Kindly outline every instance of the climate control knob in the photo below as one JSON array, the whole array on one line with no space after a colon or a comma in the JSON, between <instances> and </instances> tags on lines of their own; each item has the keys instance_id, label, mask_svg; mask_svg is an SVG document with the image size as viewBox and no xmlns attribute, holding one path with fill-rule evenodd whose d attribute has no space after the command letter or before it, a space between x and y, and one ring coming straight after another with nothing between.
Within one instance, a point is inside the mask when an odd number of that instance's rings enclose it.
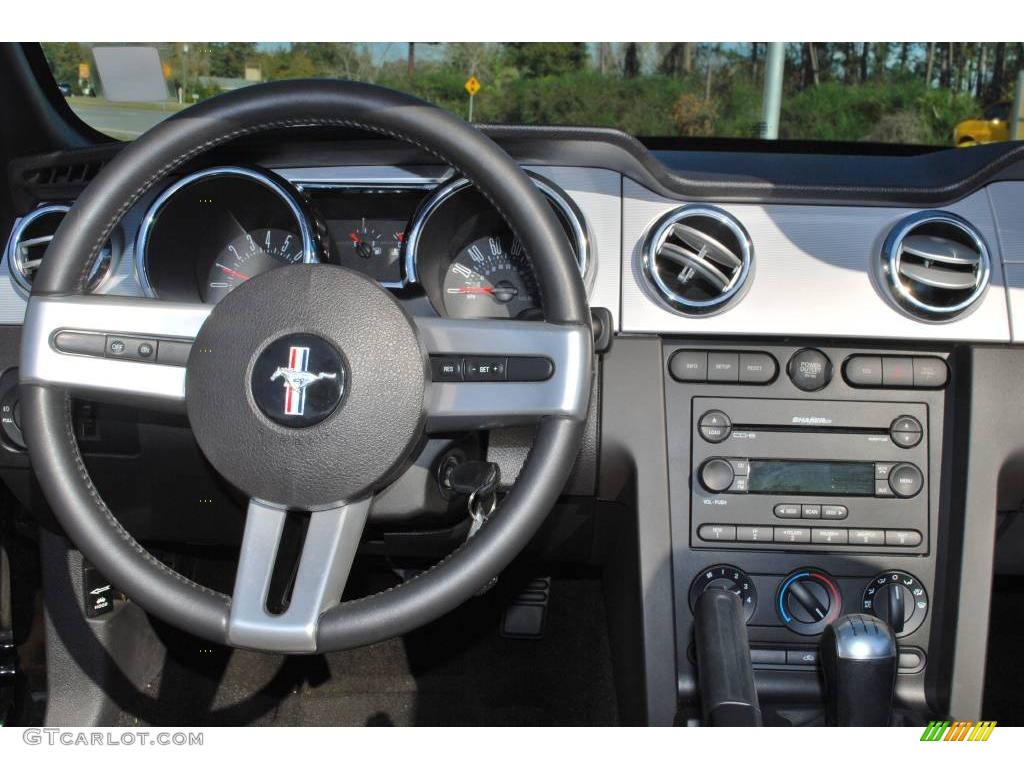
<instances>
[{"instance_id":1,"label":"climate control knob","mask_svg":"<svg viewBox=\"0 0 1024 768\"><path fill-rule=\"evenodd\" d=\"M779 616L787 628L801 635L813 635L821 633L825 627L837 618L840 614L842 606L841 596L837 584L830 575L817 569L808 568L799 570L786 577L779 589L777 597L777 607Z\"/></svg>"},{"instance_id":2,"label":"climate control knob","mask_svg":"<svg viewBox=\"0 0 1024 768\"><path fill-rule=\"evenodd\" d=\"M895 635L900 637L908 635L917 630L925 620L929 606L929 599L925 588L915 577L908 573L894 570L881 573L872 580L865 589L862 602L863 610L876 616L889 624Z\"/></svg>"},{"instance_id":3,"label":"climate control knob","mask_svg":"<svg viewBox=\"0 0 1024 768\"><path fill-rule=\"evenodd\" d=\"M733 468L729 461L719 458L712 458L703 464L700 471L700 481L702 486L710 492L715 493L723 492L729 489L733 482L735 475Z\"/></svg>"},{"instance_id":4,"label":"climate control knob","mask_svg":"<svg viewBox=\"0 0 1024 768\"><path fill-rule=\"evenodd\" d=\"M739 596L743 605L745 619L748 623L753 615L757 600L757 594L753 582L745 572L731 565L721 564L710 567L697 575L691 585L689 593L689 600L691 611L695 608L697 600L704 591L719 588L734 592Z\"/></svg>"}]
</instances>

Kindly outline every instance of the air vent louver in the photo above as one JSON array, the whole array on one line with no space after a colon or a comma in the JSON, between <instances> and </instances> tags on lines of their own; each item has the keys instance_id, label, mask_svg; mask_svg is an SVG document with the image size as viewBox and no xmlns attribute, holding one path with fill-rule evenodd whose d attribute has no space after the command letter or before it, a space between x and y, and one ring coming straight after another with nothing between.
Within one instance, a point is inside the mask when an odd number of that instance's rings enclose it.
<instances>
[{"instance_id":1,"label":"air vent louver","mask_svg":"<svg viewBox=\"0 0 1024 768\"><path fill-rule=\"evenodd\" d=\"M990 266L988 251L980 235L968 222L953 214L941 211L924 211L904 219L890 233L882 249L881 268L885 284L897 305L917 318L933 321L950 320L967 310L981 297L989 282Z\"/></svg>"},{"instance_id":2,"label":"air vent louver","mask_svg":"<svg viewBox=\"0 0 1024 768\"><path fill-rule=\"evenodd\" d=\"M31 291L32 282L47 249L58 227L70 208L66 205L50 204L35 209L19 220L9 240L6 255L9 272L16 283L27 292Z\"/></svg>"},{"instance_id":3,"label":"air vent louver","mask_svg":"<svg viewBox=\"0 0 1024 768\"><path fill-rule=\"evenodd\" d=\"M748 235L735 219L720 209L709 206L692 205L674 210L655 226L644 248L644 271L661 300L671 309L682 314L701 315L722 310L742 292L752 265L752 249Z\"/></svg>"}]
</instances>

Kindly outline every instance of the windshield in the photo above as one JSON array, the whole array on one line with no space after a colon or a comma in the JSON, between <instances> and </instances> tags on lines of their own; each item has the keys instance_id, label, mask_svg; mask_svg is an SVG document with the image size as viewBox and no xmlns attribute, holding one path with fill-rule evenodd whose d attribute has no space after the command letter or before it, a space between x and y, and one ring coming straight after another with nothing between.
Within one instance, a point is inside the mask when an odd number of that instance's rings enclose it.
<instances>
[{"instance_id":1,"label":"windshield","mask_svg":"<svg viewBox=\"0 0 1024 768\"><path fill-rule=\"evenodd\" d=\"M177 42L173 43L43 43L43 50L59 90L82 121L115 138L129 140L191 103L255 83L301 77L343 78L375 83L419 96L476 123L613 127L641 137L723 137L963 146L1011 139L1018 121L992 123L990 108L997 105L1009 115L1024 58L1022 43L252 43ZM155 81L140 89L135 82L151 61ZM131 65L116 66L116 51L134 49Z\"/></svg>"}]
</instances>

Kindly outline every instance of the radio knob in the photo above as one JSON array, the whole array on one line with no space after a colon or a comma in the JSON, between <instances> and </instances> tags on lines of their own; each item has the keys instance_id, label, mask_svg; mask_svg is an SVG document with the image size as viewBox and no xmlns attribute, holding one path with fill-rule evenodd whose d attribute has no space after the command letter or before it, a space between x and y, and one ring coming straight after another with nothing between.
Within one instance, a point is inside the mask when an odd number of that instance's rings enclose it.
<instances>
[{"instance_id":1,"label":"radio knob","mask_svg":"<svg viewBox=\"0 0 1024 768\"><path fill-rule=\"evenodd\" d=\"M897 465L890 470L888 480L890 488L895 495L902 498L910 498L916 496L921 490L923 486L923 476L920 470L913 464L903 463Z\"/></svg>"},{"instance_id":2,"label":"radio knob","mask_svg":"<svg viewBox=\"0 0 1024 768\"><path fill-rule=\"evenodd\" d=\"M700 471L700 482L707 491L714 493L720 493L729 489L734 479L734 471L731 464L727 460L719 458L713 458L704 463Z\"/></svg>"}]
</instances>

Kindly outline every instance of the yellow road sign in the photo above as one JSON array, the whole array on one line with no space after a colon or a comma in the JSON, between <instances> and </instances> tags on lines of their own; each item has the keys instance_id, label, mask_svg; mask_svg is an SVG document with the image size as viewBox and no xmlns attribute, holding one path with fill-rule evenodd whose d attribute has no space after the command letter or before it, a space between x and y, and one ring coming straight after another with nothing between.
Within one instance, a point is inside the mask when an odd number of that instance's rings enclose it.
<instances>
[{"instance_id":1,"label":"yellow road sign","mask_svg":"<svg viewBox=\"0 0 1024 768\"><path fill-rule=\"evenodd\" d=\"M90 64L83 62L78 64L78 78L81 80L88 80L90 77Z\"/></svg>"},{"instance_id":2,"label":"yellow road sign","mask_svg":"<svg viewBox=\"0 0 1024 768\"><path fill-rule=\"evenodd\" d=\"M480 82L474 76L470 76L470 78L465 82L464 86L467 92L472 96L480 90L481 86Z\"/></svg>"}]
</instances>

